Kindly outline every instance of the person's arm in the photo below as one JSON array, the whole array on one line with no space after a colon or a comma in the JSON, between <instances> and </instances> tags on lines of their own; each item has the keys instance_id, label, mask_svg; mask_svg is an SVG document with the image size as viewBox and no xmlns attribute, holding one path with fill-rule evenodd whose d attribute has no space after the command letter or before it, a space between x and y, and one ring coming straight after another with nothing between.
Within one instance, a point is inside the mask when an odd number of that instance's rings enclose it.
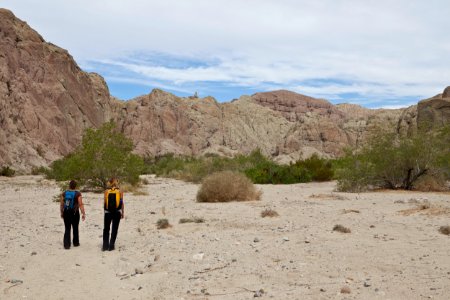
<instances>
[{"instance_id":1,"label":"person's arm","mask_svg":"<svg viewBox=\"0 0 450 300\"><path fill-rule=\"evenodd\" d=\"M63 192L60 196L60 212L61 218L63 218L64 206L64 194Z\"/></svg>"},{"instance_id":2,"label":"person's arm","mask_svg":"<svg viewBox=\"0 0 450 300\"><path fill-rule=\"evenodd\" d=\"M84 205L82 199L82 197L81 192L78 198L78 204L82 214L82 219L84 222L85 218L85 212Z\"/></svg>"},{"instance_id":3,"label":"person's arm","mask_svg":"<svg viewBox=\"0 0 450 300\"><path fill-rule=\"evenodd\" d=\"M121 203L122 201L121 210L121 219L125 218L124 217L124 205L123 196L123 192L120 193Z\"/></svg>"}]
</instances>

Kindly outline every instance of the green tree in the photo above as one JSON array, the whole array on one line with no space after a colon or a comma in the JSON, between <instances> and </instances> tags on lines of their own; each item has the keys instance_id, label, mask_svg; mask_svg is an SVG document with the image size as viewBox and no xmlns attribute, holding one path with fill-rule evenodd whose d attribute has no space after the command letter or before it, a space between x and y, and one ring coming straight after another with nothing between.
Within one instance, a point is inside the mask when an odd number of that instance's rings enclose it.
<instances>
[{"instance_id":1,"label":"green tree","mask_svg":"<svg viewBox=\"0 0 450 300\"><path fill-rule=\"evenodd\" d=\"M142 172L144 168L144 164L142 158L132 153L133 147L132 141L116 130L116 126L113 122L109 122L97 129L89 128L84 131L81 145L71 154L60 160L54 162L51 166L51 170L49 176L58 180L64 180L75 179L88 186L106 188L108 178L115 177L119 178L123 181L136 185L139 181L139 176Z\"/></svg>"},{"instance_id":2,"label":"green tree","mask_svg":"<svg viewBox=\"0 0 450 300\"><path fill-rule=\"evenodd\" d=\"M420 132L412 137L400 137L393 134L379 134L371 138L367 146L356 152L348 152L341 163L341 167L338 171L338 189L345 191L360 191L365 189L382 187L383 188L412 190L416 182L425 175L434 176L442 175L449 168L445 166L444 160L448 157L448 143L444 143L448 135L443 131L439 132Z\"/></svg>"}]
</instances>

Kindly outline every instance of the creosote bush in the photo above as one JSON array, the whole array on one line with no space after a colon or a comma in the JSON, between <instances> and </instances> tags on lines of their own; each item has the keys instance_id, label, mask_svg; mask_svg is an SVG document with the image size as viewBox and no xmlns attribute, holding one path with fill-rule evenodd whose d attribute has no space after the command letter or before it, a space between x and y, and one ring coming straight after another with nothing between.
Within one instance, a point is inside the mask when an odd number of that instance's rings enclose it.
<instances>
[{"instance_id":1,"label":"creosote bush","mask_svg":"<svg viewBox=\"0 0 450 300\"><path fill-rule=\"evenodd\" d=\"M3 166L0 171L0 176L11 177L13 177L15 174L15 170L11 168L8 166Z\"/></svg>"},{"instance_id":2,"label":"creosote bush","mask_svg":"<svg viewBox=\"0 0 450 300\"><path fill-rule=\"evenodd\" d=\"M168 219L159 219L156 224L158 230L159 229L165 229L171 227L170 223L169 223Z\"/></svg>"},{"instance_id":3,"label":"creosote bush","mask_svg":"<svg viewBox=\"0 0 450 300\"><path fill-rule=\"evenodd\" d=\"M238 172L226 171L214 173L205 178L197 194L197 202L221 202L240 201L259 200L261 195L261 191L258 191L251 181L244 175Z\"/></svg>"},{"instance_id":4,"label":"creosote bush","mask_svg":"<svg viewBox=\"0 0 450 300\"><path fill-rule=\"evenodd\" d=\"M248 155L238 155L233 158L222 157L215 155L209 155L202 157L177 157L172 154L168 154L160 157L150 158L145 159L147 173L153 173L159 176L174 178L197 183L207 176L213 173L223 171L232 171L244 173L253 183L262 184L290 184L303 182L332 180L334 175L333 167L330 160L319 158L316 154L308 159L298 161L289 165L280 165L274 162L263 155L260 150L255 150Z\"/></svg>"}]
</instances>

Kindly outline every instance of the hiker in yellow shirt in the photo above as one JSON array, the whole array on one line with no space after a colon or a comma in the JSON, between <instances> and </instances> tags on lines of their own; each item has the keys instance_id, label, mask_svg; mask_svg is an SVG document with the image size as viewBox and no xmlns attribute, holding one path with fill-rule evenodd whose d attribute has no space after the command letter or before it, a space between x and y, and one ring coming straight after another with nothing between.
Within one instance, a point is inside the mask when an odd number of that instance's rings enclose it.
<instances>
[{"instance_id":1,"label":"hiker in yellow shirt","mask_svg":"<svg viewBox=\"0 0 450 300\"><path fill-rule=\"evenodd\" d=\"M115 243L117 236L120 220L124 218L124 211L123 192L119 188L119 182L117 178L111 178L108 183L108 189L104 193L104 222L103 237L103 241L102 252L107 250L111 251L115 249ZM111 237L110 234L110 229L112 223Z\"/></svg>"}]
</instances>

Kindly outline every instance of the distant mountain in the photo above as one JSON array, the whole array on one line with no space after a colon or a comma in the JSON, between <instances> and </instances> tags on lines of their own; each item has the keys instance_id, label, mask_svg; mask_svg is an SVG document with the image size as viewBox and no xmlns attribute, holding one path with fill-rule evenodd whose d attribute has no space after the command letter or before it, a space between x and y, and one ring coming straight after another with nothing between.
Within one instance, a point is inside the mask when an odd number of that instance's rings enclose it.
<instances>
[{"instance_id":1,"label":"distant mountain","mask_svg":"<svg viewBox=\"0 0 450 300\"><path fill-rule=\"evenodd\" d=\"M122 101L110 96L107 85L100 75L82 71L67 51L47 42L24 22L18 19L8 10L0 9L0 165L10 165L17 169L27 170L34 166L44 165L73 151L80 142L83 129L90 127L100 127L105 121L114 120L122 131L134 141L136 152L142 155L160 155L166 153L197 155L211 153L230 155L249 152L257 148L281 163L309 156L314 153L329 157L341 156L345 147L358 145L364 142L372 131L382 128L403 134L415 132L420 125L437 126L450 123L450 87L443 93L409 108L392 110L382 109L373 110L350 104L333 105L326 100L314 98L283 90L244 96L230 103L218 103L213 97L199 98L181 98L158 89L153 90L150 94L127 101Z\"/></svg>"}]
</instances>

